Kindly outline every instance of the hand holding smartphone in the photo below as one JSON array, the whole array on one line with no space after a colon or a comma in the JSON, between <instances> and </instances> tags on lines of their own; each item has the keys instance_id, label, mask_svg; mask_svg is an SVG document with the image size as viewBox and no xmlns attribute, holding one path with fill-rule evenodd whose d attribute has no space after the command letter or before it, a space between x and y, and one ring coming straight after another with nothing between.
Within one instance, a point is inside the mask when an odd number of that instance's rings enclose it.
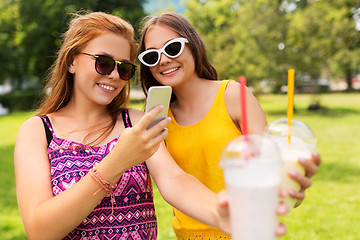
<instances>
[{"instance_id":1,"label":"hand holding smartphone","mask_svg":"<svg viewBox=\"0 0 360 240\"><path fill-rule=\"evenodd\" d=\"M154 86L149 88L148 94L146 102L145 113L146 113L156 106L159 105L163 105L164 107L163 109L154 119L148 126L147 129L151 128L154 125L160 121L167 117L170 101L172 90L173 89L169 86Z\"/></svg>"}]
</instances>

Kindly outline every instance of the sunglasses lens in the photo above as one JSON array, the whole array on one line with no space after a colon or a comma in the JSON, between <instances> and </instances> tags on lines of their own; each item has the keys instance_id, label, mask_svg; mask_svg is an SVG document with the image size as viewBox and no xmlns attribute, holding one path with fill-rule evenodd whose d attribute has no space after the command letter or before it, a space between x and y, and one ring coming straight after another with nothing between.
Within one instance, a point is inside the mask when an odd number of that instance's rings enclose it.
<instances>
[{"instance_id":1,"label":"sunglasses lens","mask_svg":"<svg viewBox=\"0 0 360 240\"><path fill-rule=\"evenodd\" d=\"M144 55L143 57L143 61L150 65L155 64L158 60L159 56L158 52L154 51L152 52L150 52Z\"/></svg>"},{"instance_id":2,"label":"sunglasses lens","mask_svg":"<svg viewBox=\"0 0 360 240\"><path fill-rule=\"evenodd\" d=\"M173 57L179 54L182 45L181 42L174 42L170 44L165 48L165 52L169 55Z\"/></svg>"},{"instance_id":3,"label":"sunglasses lens","mask_svg":"<svg viewBox=\"0 0 360 240\"><path fill-rule=\"evenodd\" d=\"M96 59L96 68L97 72L103 75L105 75L110 74L113 70L115 66L115 63L113 59L109 57L103 56L98 56Z\"/></svg>"},{"instance_id":4,"label":"sunglasses lens","mask_svg":"<svg viewBox=\"0 0 360 240\"><path fill-rule=\"evenodd\" d=\"M127 80L131 79L134 74L136 69L135 66L129 63L124 62L119 65L118 66L118 71L119 75L123 80Z\"/></svg>"}]
</instances>

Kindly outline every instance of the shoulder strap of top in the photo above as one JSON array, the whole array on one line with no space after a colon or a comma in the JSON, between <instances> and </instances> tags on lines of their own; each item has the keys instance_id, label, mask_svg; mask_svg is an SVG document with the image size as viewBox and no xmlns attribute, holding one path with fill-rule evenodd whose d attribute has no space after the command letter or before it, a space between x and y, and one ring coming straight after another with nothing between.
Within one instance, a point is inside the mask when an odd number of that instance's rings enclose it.
<instances>
[{"instance_id":1,"label":"shoulder strap of top","mask_svg":"<svg viewBox=\"0 0 360 240\"><path fill-rule=\"evenodd\" d=\"M226 87L230 80L224 80L222 81L221 81L217 94L214 101L213 106L221 104L219 105L224 106L226 105L224 105L225 103L225 99L224 99ZM214 107L217 108L217 107L218 106Z\"/></svg>"},{"instance_id":2,"label":"shoulder strap of top","mask_svg":"<svg viewBox=\"0 0 360 240\"><path fill-rule=\"evenodd\" d=\"M48 145L50 145L50 143L53 137L53 129L51 125L51 123L49 119L46 115L42 115L38 117L42 118L41 119L43 123L45 129L46 137Z\"/></svg>"},{"instance_id":3,"label":"shoulder strap of top","mask_svg":"<svg viewBox=\"0 0 360 240\"><path fill-rule=\"evenodd\" d=\"M132 123L131 122L129 113L128 109L124 109L122 112L122 116L125 128L132 127Z\"/></svg>"},{"instance_id":4,"label":"shoulder strap of top","mask_svg":"<svg viewBox=\"0 0 360 240\"><path fill-rule=\"evenodd\" d=\"M219 93L221 90L221 92L225 92L225 90L227 86L227 84L231 81L229 80L223 80L220 85L219 89Z\"/></svg>"}]
</instances>

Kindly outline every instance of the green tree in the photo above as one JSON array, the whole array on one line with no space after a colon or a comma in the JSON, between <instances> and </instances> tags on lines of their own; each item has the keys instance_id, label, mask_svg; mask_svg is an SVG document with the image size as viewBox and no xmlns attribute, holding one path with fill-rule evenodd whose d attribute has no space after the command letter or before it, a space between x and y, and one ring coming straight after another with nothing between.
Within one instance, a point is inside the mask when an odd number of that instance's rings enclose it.
<instances>
[{"instance_id":1,"label":"green tree","mask_svg":"<svg viewBox=\"0 0 360 240\"><path fill-rule=\"evenodd\" d=\"M18 12L18 4L12 4L7 1L0 1L0 9L3 9L0 12L0 76L0 84L4 82L4 80L11 78L20 78L19 74L19 70L23 68L22 62L18 60L20 55L21 50L20 45L21 34L17 31L20 27Z\"/></svg>"},{"instance_id":2,"label":"green tree","mask_svg":"<svg viewBox=\"0 0 360 240\"><path fill-rule=\"evenodd\" d=\"M291 49L290 57L296 64L297 69L308 74L314 79L318 79L324 69L329 69L332 76L346 78L349 88L352 88L351 80L360 63L360 34L355 25L354 15L360 6L359 1L352 1L345 0L341 1L310 1L306 8L295 10L291 17L291 26L289 27L288 44Z\"/></svg>"},{"instance_id":3,"label":"green tree","mask_svg":"<svg viewBox=\"0 0 360 240\"><path fill-rule=\"evenodd\" d=\"M218 70L220 78L229 78L236 79L241 75L245 75L250 85L253 85L261 79L268 79L272 82L281 82L284 76L284 72L286 65L286 55L284 52L283 45L286 38L286 34L288 22L285 14L285 10L280 9L282 5L281 1L264 0L252 1L239 0L237 1L230 0L216 1L200 1L190 0L187 5L188 9L186 13L189 19L200 32L208 44L208 48L211 57Z\"/></svg>"},{"instance_id":4,"label":"green tree","mask_svg":"<svg viewBox=\"0 0 360 240\"><path fill-rule=\"evenodd\" d=\"M358 74L360 63L360 29L356 29L356 24L354 20L360 21L360 2L353 0L340 0L336 1L330 1L334 9L331 15L334 19L330 33L332 37L332 54L329 59L329 66L332 74L336 77L345 77L350 91L352 88L352 79L357 72Z\"/></svg>"},{"instance_id":5,"label":"green tree","mask_svg":"<svg viewBox=\"0 0 360 240\"><path fill-rule=\"evenodd\" d=\"M6 77L11 78L14 86L19 90L24 82L32 80L40 82L43 80L46 72L54 61L54 57L59 46L61 35L67 27L69 17L68 13L80 10L102 11L123 17L135 26L145 15L142 7L144 0L128 1L106 0L68 0L64 1L54 0L9 0L1 3L6 7L4 12L0 12L0 23L6 23L0 27L5 31L0 37L7 39L6 43L1 43L8 48L0 48L0 60L6 56L5 64L0 64L0 72L4 72L4 76L0 76L3 80Z\"/></svg>"},{"instance_id":6,"label":"green tree","mask_svg":"<svg viewBox=\"0 0 360 240\"><path fill-rule=\"evenodd\" d=\"M323 70L327 65L327 60L331 53L331 47L332 41L329 33L331 26L329 16L329 12L331 12L331 6L325 2L317 3L313 2L312 4L308 4L306 7L297 9L290 13L289 14L290 24L287 37L287 44L289 60L294 63L294 67L301 73L309 75L314 80L319 79Z\"/></svg>"},{"instance_id":7,"label":"green tree","mask_svg":"<svg viewBox=\"0 0 360 240\"><path fill-rule=\"evenodd\" d=\"M352 75L358 70L360 62L359 46L360 42L359 32L355 27L355 17L360 23L360 2L353 0L331 0L327 1L315 0L254 0L250 1L244 0L224 0L220 1L212 0L188 0L186 15L203 37L212 60L219 72L219 78L229 78L236 79L240 75L246 76L250 85L254 85L258 80L267 79L274 89L278 90L280 85L286 84L287 69L296 68L297 76L308 75L314 81L319 79L324 72L330 72L331 76L338 77L346 77L350 88Z\"/></svg>"}]
</instances>

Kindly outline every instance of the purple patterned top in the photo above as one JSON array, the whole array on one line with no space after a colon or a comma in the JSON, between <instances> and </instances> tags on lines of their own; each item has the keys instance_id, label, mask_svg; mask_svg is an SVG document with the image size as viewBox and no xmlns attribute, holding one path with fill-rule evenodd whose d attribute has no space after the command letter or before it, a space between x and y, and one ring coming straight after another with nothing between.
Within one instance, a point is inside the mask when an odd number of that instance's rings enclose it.
<instances>
[{"instance_id":1,"label":"purple patterned top","mask_svg":"<svg viewBox=\"0 0 360 240\"><path fill-rule=\"evenodd\" d=\"M145 239L149 240L157 238L157 223L153 201L153 196L151 180L146 164L144 163L131 168L124 173L117 183L118 187L115 192L114 214L111 214L112 206L109 193L90 214L71 232L64 239L102 240L105 239L136 239L141 240ZM98 164L114 147L119 137L102 146L98 147L84 147L78 148L82 144L56 137L49 120L46 116L40 116L44 123L47 133L48 145L48 153L51 164L51 177L53 194L57 195L62 192L71 187L90 171L94 164ZM127 110L124 110L123 117L125 127L131 127L131 123Z\"/></svg>"}]
</instances>

